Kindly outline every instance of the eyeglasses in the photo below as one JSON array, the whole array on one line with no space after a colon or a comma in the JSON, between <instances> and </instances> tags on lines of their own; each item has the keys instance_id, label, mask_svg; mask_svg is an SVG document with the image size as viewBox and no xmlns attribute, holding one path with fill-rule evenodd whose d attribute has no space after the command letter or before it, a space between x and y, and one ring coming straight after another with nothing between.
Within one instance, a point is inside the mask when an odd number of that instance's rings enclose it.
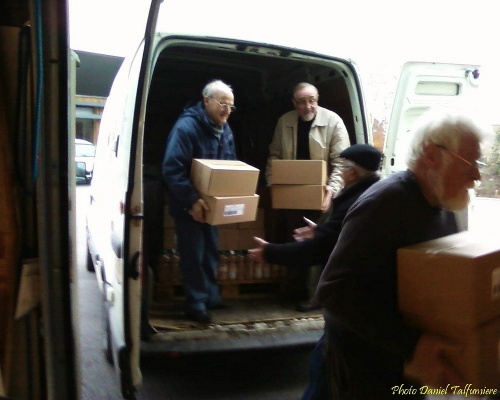
<instances>
[{"instance_id":1,"label":"eyeglasses","mask_svg":"<svg viewBox=\"0 0 500 400\"><path fill-rule=\"evenodd\" d=\"M318 98L314 97L308 97L310 98L306 98L294 99L294 101L297 105L302 106L313 105L317 104Z\"/></svg>"},{"instance_id":2,"label":"eyeglasses","mask_svg":"<svg viewBox=\"0 0 500 400\"><path fill-rule=\"evenodd\" d=\"M454 152L445 147L446 146L436 144L436 146L446 151L472 168L476 168L480 169L486 166L486 164L478 160L476 160L473 162L471 162L462 157Z\"/></svg>"},{"instance_id":3,"label":"eyeglasses","mask_svg":"<svg viewBox=\"0 0 500 400\"><path fill-rule=\"evenodd\" d=\"M225 110L230 112L234 112L236 109L236 107L232 105L220 103L218 100L211 96L208 96L212 99L221 107Z\"/></svg>"}]
</instances>

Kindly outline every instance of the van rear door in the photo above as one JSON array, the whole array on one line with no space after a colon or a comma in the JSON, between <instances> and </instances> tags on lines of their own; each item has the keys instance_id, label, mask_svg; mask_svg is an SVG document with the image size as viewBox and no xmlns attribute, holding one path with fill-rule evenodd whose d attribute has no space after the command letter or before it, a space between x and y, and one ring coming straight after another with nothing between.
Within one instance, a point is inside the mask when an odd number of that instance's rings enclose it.
<instances>
[{"instance_id":1,"label":"van rear door","mask_svg":"<svg viewBox=\"0 0 500 400\"><path fill-rule=\"evenodd\" d=\"M102 251L94 261L98 281L104 294L107 344L107 357L112 360L120 378L122 392L124 399L134 399L136 390L142 380L139 364L140 342L139 324L141 312L141 275L143 204L142 177L142 135L145 104L145 94L148 89L148 72L150 68L151 57L150 53L160 0L152 0L144 38L133 57L126 57L113 85L103 116L100 129L94 168L102 172L95 174L91 189L91 202L88 215L88 224L93 236L91 242L111 244L107 246L101 246ZM109 221L103 227L102 220Z\"/></svg>"},{"instance_id":2,"label":"van rear door","mask_svg":"<svg viewBox=\"0 0 500 400\"><path fill-rule=\"evenodd\" d=\"M409 132L413 123L418 117L431 108L440 107L459 109L473 109L477 103L475 100L478 92L479 78L479 65L474 65L416 62L408 62L403 66L397 88L384 147L383 172L388 174L406 169L406 156L411 138Z\"/></svg>"}]
</instances>

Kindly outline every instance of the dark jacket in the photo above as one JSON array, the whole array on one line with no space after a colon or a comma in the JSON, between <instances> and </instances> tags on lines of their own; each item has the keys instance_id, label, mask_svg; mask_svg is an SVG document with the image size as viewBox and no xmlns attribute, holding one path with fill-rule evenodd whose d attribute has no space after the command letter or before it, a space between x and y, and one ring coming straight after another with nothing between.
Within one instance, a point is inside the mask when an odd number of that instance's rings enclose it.
<instances>
[{"instance_id":1,"label":"dark jacket","mask_svg":"<svg viewBox=\"0 0 500 400\"><path fill-rule=\"evenodd\" d=\"M313 238L302 240L304 241L279 244L269 244L264 248L263 255L265 260L270 263L284 265L292 267L304 267L314 265L325 265L336 243L342 227L342 223L350 207L359 197L363 192L380 179L378 176L371 176L357 182L352 185L341 190L337 196L332 199L332 205L331 212L326 221L316 227Z\"/></svg>"},{"instance_id":2,"label":"dark jacket","mask_svg":"<svg viewBox=\"0 0 500 400\"><path fill-rule=\"evenodd\" d=\"M162 171L163 176L169 195L170 214L175 217L185 214L191 207L194 202L200 198L190 179L192 160L196 158L203 159L211 159L234 160L236 156L233 134L228 124L224 124L219 138L216 134L216 130L209 120L201 101L193 105L187 107L177 120L168 137Z\"/></svg>"},{"instance_id":3,"label":"dark jacket","mask_svg":"<svg viewBox=\"0 0 500 400\"><path fill-rule=\"evenodd\" d=\"M391 397L390 387L403 381L403 364L412 354L421 332L405 324L398 310L397 271L397 250L402 247L456 233L458 231L454 213L430 205L425 198L413 173L408 170L393 175L370 187L353 205L346 216L339 239L325 267L317 288L317 297L325 309L325 328L328 340L345 369L344 373L349 377L351 389L357 394L354 399L386 399Z\"/></svg>"}]
</instances>

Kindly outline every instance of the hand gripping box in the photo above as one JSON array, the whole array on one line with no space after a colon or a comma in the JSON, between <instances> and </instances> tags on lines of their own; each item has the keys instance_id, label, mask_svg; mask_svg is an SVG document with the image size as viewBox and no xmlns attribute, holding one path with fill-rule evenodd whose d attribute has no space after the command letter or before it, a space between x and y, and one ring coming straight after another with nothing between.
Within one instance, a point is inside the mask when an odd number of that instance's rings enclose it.
<instances>
[{"instance_id":1,"label":"hand gripping box","mask_svg":"<svg viewBox=\"0 0 500 400\"><path fill-rule=\"evenodd\" d=\"M398 250L398 283L399 307L407 323L418 327L424 331L443 335L462 347L461 352L447 354L448 359L456 367L467 383L471 384L473 388L500 389L500 242L495 238L486 238L466 232L457 234L403 248Z\"/></svg>"},{"instance_id":2,"label":"hand gripping box","mask_svg":"<svg viewBox=\"0 0 500 400\"><path fill-rule=\"evenodd\" d=\"M191 178L194 186L200 193L211 196L253 196L256 191L259 172L257 168L238 160L222 160L200 159L194 159L192 163Z\"/></svg>"},{"instance_id":3,"label":"hand gripping box","mask_svg":"<svg viewBox=\"0 0 500 400\"><path fill-rule=\"evenodd\" d=\"M401 311L423 323L430 324L459 321L474 326L500 316L500 239L483 237L467 232L462 232L457 234L403 248L398 250L398 276L399 306Z\"/></svg>"},{"instance_id":4,"label":"hand gripping box","mask_svg":"<svg viewBox=\"0 0 500 400\"><path fill-rule=\"evenodd\" d=\"M283 184L314 185L325 185L327 182L327 166L325 161L321 160L286 160L274 159L271 161L272 171L272 185Z\"/></svg>"}]
</instances>

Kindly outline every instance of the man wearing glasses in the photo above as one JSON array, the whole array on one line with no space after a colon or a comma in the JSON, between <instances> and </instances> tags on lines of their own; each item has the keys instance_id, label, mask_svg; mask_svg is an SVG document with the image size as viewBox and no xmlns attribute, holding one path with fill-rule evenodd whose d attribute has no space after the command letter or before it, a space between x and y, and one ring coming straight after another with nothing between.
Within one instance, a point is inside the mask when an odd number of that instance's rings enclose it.
<instances>
[{"instance_id":1,"label":"man wearing glasses","mask_svg":"<svg viewBox=\"0 0 500 400\"><path fill-rule=\"evenodd\" d=\"M186 299L185 310L187 318L199 323L208 324L212 322L209 310L224 307L216 280L216 270L219 262L218 247L218 233L217 228L206 223L205 214L208 207L194 187L190 179L191 167L193 158L208 159L235 160L236 157L233 134L227 122L230 115L235 109L232 88L220 80L214 80L205 86L202 92L202 100L193 105L188 106L177 120L168 137L162 172L169 196L169 211L175 221L177 248L180 255L179 266L182 276Z\"/></svg>"},{"instance_id":2,"label":"man wearing glasses","mask_svg":"<svg viewBox=\"0 0 500 400\"><path fill-rule=\"evenodd\" d=\"M454 212L464 209L469 204L469 192L481 178L478 159L493 137L492 129L484 126L463 113L431 111L420 119L409 133L412 138L407 159L408 170L395 173L373 185L353 204L343 222L342 232L325 267L318 286L317 294L324 308L325 324L332 393L332 398L358 400L382 400L408 397L390 390L394 385L444 387L451 382L458 386L462 380L446 358L446 354L459 354L462 348L430 332L423 331L407 324L398 310L397 253L399 248L453 234L459 232ZM418 399L426 397L419 392L411 398Z\"/></svg>"},{"instance_id":3,"label":"man wearing glasses","mask_svg":"<svg viewBox=\"0 0 500 400\"><path fill-rule=\"evenodd\" d=\"M329 177L326 183L322 212L328 211L332 197L342 189L343 185L340 168L341 164L340 153L350 145L348 133L344 123L339 115L318 105L319 94L317 88L311 84L302 81L294 87L292 95L293 110L280 117L275 128L273 139L270 145L266 174L267 185L272 185L272 159L321 160L327 161ZM276 216L277 220L276 225L283 227L282 232L276 236L276 242L288 242L293 240L292 234L294 230L302 226L304 216L316 222L322 213L309 210L279 210ZM309 280L309 270L304 267L295 272L301 276L292 277L291 285L295 284L299 300L306 300L309 296L305 283ZM297 308L300 311L309 311L320 307L312 301L308 300L299 304Z\"/></svg>"}]
</instances>

